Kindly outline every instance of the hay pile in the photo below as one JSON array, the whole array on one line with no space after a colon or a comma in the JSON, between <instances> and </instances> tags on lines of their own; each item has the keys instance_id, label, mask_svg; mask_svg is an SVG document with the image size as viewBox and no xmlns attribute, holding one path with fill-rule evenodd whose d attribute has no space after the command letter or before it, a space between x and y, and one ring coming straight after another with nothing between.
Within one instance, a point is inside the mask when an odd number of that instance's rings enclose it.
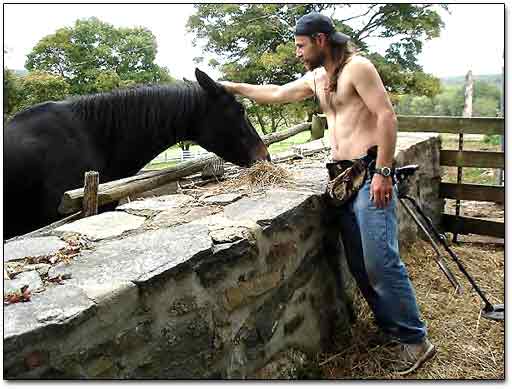
<instances>
[{"instance_id":1,"label":"hay pile","mask_svg":"<svg viewBox=\"0 0 512 389\"><path fill-rule=\"evenodd\" d=\"M449 260L449 266L465 290L462 295L455 295L454 290L433 259L435 254L430 245L424 242L418 242L402 255L416 290L418 302L423 319L427 324L430 338L437 348L437 355L416 372L404 378L409 379L504 379L505 322L490 321L481 317L480 313L483 303L466 279L462 275L453 261ZM318 359L323 378L340 379L400 379L401 377L386 370L386 361L393 358L393 347L389 344L383 346L372 342L378 332L373 322L373 316L363 298L358 293L355 304L359 311L357 320L349 334L339 334L339 352L328 355L320 355ZM502 245L465 243L451 246L491 303L495 304L504 302L504 250ZM342 341L348 342L349 346L342 346Z\"/></svg>"},{"instance_id":2,"label":"hay pile","mask_svg":"<svg viewBox=\"0 0 512 389\"><path fill-rule=\"evenodd\" d=\"M258 161L248 168L241 171L238 177L228 180L223 187L232 190L244 187L248 187L251 191L261 189L266 189L270 187L291 187L294 181L289 171L278 165L267 161Z\"/></svg>"}]
</instances>

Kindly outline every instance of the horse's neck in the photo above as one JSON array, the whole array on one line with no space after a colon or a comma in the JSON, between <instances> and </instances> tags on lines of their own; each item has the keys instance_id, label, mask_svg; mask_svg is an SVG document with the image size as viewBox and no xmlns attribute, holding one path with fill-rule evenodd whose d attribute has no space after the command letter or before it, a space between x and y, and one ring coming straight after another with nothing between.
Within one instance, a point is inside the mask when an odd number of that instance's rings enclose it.
<instances>
[{"instance_id":1,"label":"horse's neck","mask_svg":"<svg viewBox=\"0 0 512 389\"><path fill-rule=\"evenodd\" d=\"M136 173L159 154L171 146L182 140L195 139L194 122L202 108L201 100L203 96L198 91L195 95L184 90L178 90L174 93L163 93L157 98L153 95L124 96L124 98L119 100L120 107L113 108L112 117L103 130L108 131L108 140L103 148L107 162L110 177L125 177ZM118 103L114 100L113 105Z\"/></svg>"}]
</instances>

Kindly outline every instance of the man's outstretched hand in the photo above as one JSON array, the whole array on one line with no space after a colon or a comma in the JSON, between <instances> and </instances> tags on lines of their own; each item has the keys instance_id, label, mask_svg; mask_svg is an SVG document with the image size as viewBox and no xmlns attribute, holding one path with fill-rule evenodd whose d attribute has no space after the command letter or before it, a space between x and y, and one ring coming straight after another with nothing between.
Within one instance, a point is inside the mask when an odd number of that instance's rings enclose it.
<instances>
[{"instance_id":1,"label":"man's outstretched hand","mask_svg":"<svg viewBox=\"0 0 512 389\"><path fill-rule=\"evenodd\" d=\"M218 81L218 83L224 87L228 92L236 94L237 93L236 88L237 83L236 83L229 81Z\"/></svg>"}]
</instances>

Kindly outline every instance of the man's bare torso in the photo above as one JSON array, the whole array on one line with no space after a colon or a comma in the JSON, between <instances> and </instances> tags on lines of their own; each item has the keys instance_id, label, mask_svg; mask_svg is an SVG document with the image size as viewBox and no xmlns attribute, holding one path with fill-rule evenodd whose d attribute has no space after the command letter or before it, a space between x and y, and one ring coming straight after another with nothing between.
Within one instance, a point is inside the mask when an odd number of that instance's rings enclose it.
<instances>
[{"instance_id":1,"label":"man's bare torso","mask_svg":"<svg viewBox=\"0 0 512 389\"><path fill-rule=\"evenodd\" d=\"M331 155L333 160L344 160L357 158L363 156L370 147L377 144L376 134L377 122L376 115L371 113L357 92L351 80L351 69L361 61L368 61L361 56L353 56L345 66L338 79L337 91L333 93L324 91L328 84L326 70L322 67L313 71L311 77L308 77L308 83L319 99L320 106L327 118L331 147Z\"/></svg>"}]
</instances>

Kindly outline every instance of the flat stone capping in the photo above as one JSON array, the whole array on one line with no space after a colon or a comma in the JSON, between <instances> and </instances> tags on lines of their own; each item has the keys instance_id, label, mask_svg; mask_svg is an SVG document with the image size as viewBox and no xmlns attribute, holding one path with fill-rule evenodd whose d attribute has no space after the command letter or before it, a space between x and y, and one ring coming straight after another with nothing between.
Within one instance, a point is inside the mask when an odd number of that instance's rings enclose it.
<instances>
[{"instance_id":1,"label":"flat stone capping","mask_svg":"<svg viewBox=\"0 0 512 389\"><path fill-rule=\"evenodd\" d=\"M202 200L207 203L214 204L226 205L231 203L243 197L239 194L227 193L224 194L208 196Z\"/></svg>"},{"instance_id":2,"label":"flat stone capping","mask_svg":"<svg viewBox=\"0 0 512 389\"><path fill-rule=\"evenodd\" d=\"M4 375L5 379L26 378L164 378L179 379L202 378L296 378L307 359L330 349L334 333L349 329L353 312L352 300L355 287L346 265L343 252L335 249L326 217L331 213L323 199L326 179L325 152L312 153L313 147L306 145L308 157L282 163L294 177L295 185L251 191L246 188L223 193L222 182L186 190L182 193L127 203L116 210L70 223L42 236L8 243L3 265L15 274L9 285L11 291L26 284L32 293L30 301L4 305ZM414 133L411 137L400 133L396 158L400 165L419 163L422 169L412 181L412 192L434 219L441 210L436 187L440 177L438 136ZM402 239L417 239L416 227L399 208L400 235Z\"/></svg>"},{"instance_id":3,"label":"flat stone capping","mask_svg":"<svg viewBox=\"0 0 512 389\"><path fill-rule=\"evenodd\" d=\"M4 245L4 262L7 262L28 257L38 257L50 255L58 251L67 245L64 241L57 237L49 236L51 237L43 237L31 238L20 240L16 240L9 242Z\"/></svg>"},{"instance_id":4,"label":"flat stone capping","mask_svg":"<svg viewBox=\"0 0 512 389\"><path fill-rule=\"evenodd\" d=\"M117 209L125 211L134 211L134 212L143 210L150 211L163 211L181 207L195 200L190 196L178 194L148 198L143 200L138 200L127 203L118 207Z\"/></svg>"},{"instance_id":5,"label":"flat stone capping","mask_svg":"<svg viewBox=\"0 0 512 389\"><path fill-rule=\"evenodd\" d=\"M100 214L73 222L57 228L55 232L71 232L84 235L93 240L99 240L118 236L127 231L135 229L139 227L145 222L145 218L120 212L107 212Z\"/></svg>"}]
</instances>

